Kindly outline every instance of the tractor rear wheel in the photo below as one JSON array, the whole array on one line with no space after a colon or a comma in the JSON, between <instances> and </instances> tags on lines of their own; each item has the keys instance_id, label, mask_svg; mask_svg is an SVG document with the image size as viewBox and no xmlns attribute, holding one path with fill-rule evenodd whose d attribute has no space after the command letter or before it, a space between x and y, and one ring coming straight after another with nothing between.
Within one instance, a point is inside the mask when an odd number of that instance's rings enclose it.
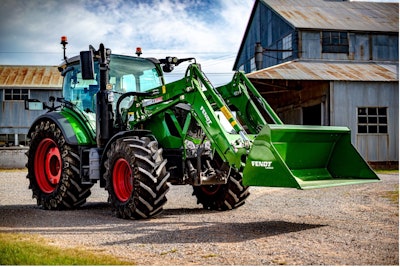
<instances>
[{"instance_id":1,"label":"tractor rear wheel","mask_svg":"<svg viewBox=\"0 0 400 267\"><path fill-rule=\"evenodd\" d=\"M90 189L92 185L85 185L81 184L79 170L80 161L78 148L67 144L60 128L54 122L44 119L33 126L34 130L30 132L29 136L30 142L29 149L27 153L28 161L26 165L28 169L27 177L30 182L29 188L32 190L33 198L37 198L37 205L46 209L62 209L79 207L86 202L86 198L91 194Z\"/></svg>"},{"instance_id":2,"label":"tractor rear wheel","mask_svg":"<svg viewBox=\"0 0 400 267\"><path fill-rule=\"evenodd\" d=\"M193 186L193 193L197 198L197 203L202 204L204 209L221 211L234 209L241 206L245 203L245 199L249 196L248 186L244 186L242 183L242 177L241 173L231 170L226 184L209 185Z\"/></svg>"},{"instance_id":3,"label":"tractor rear wheel","mask_svg":"<svg viewBox=\"0 0 400 267\"><path fill-rule=\"evenodd\" d=\"M169 188L167 184L169 174L166 170L166 161L162 157L162 149L158 149L158 142L146 137L141 138L137 137L127 137L118 139L113 143L107 153L107 158L104 165L106 170L104 177L106 181L106 188L109 193L109 200L117 217L128 219L141 219L153 217L160 213L167 200L166 195Z\"/></svg>"}]
</instances>

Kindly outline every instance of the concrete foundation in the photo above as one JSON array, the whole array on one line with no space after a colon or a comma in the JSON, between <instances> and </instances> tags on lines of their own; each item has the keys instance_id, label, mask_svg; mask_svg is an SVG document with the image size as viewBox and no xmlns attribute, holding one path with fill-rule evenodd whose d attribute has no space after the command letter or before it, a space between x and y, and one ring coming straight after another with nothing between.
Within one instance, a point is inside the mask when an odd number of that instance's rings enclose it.
<instances>
[{"instance_id":1,"label":"concrete foundation","mask_svg":"<svg viewBox=\"0 0 400 267\"><path fill-rule=\"evenodd\" d=\"M7 169L22 168L26 168L25 164L27 163L27 158L25 154L27 152L28 148L29 147L0 147L0 169Z\"/></svg>"}]
</instances>

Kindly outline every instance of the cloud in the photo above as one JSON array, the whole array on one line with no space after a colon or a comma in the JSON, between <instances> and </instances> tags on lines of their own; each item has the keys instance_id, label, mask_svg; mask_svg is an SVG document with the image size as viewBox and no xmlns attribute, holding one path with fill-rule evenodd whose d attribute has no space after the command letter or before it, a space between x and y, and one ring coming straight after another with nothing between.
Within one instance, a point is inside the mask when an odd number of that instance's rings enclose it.
<instances>
[{"instance_id":1,"label":"cloud","mask_svg":"<svg viewBox=\"0 0 400 267\"><path fill-rule=\"evenodd\" d=\"M62 59L62 51L59 38L64 35L68 37L67 56L73 56L86 49L91 43L96 49L101 42L112 49L113 53L134 55L137 46L143 47L144 57L151 57L162 58L167 56L190 57L196 57L212 82L216 81L216 86L230 79L234 60L242 38L255 0L154 0L150 1L142 0L73 0L65 1L43 0L39 1L25 0L0 0L0 64L39 65L58 65ZM181 64L170 76L174 79L181 78L187 65Z\"/></svg>"},{"instance_id":2,"label":"cloud","mask_svg":"<svg viewBox=\"0 0 400 267\"><path fill-rule=\"evenodd\" d=\"M29 56L22 59L27 63L37 57L33 52L46 52L50 54L62 51L58 45L60 36L67 35L69 39L68 51L76 53L91 44L96 46L102 41L115 52L124 53L133 53L136 46L142 46L144 51L159 54L170 51L184 53L222 53L229 52L236 53L238 48L253 4L253 0L241 1L195 1L172 0L150 1L112 1L94 0L52 1L2 0L0 4L0 21L1 29L0 52L32 52ZM43 64L49 64L48 60L43 58ZM240 16L229 16L238 12ZM3 58L0 63L6 63Z\"/></svg>"}]
</instances>

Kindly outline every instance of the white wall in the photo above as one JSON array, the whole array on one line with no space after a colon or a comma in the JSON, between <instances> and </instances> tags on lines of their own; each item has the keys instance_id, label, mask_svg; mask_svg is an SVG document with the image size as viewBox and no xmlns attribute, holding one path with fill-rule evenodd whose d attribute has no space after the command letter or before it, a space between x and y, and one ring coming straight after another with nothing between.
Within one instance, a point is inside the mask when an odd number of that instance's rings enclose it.
<instances>
[{"instance_id":1,"label":"white wall","mask_svg":"<svg viewBox=\"0 0 400 267\"><path fill-rule=\"evenodd\" d=\"M348 126L351 130L351 136L352 142L367 161L399 161L399 141L399 85L395 82L331 82L330 105L331 125L340 126ZM358 133L357 124L357 113L358 107L387 107L388 130L388 134L364 134Z\"/></svg>"}]
</instances>

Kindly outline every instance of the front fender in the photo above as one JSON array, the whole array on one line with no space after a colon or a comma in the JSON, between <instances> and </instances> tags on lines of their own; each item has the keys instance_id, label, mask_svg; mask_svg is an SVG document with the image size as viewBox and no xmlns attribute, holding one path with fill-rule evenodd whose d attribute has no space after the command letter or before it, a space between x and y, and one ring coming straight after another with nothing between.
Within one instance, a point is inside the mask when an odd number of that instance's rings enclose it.
<instances>
[{"instance_id":1,"label":"front fender","mask_svg":"<svg viewBox=\"0 0 400 267\"><path fill-rule=\"evenodd\" d=\"M104 148L101 153L102 154L100 166L101 166L101 172L99 173L104 174L106 170L105 169L104 163L107 158L107 152L110 148L112 144L113 143L119 138L136 136L141 137L146 136L150 136L155 139L155 137L153 136L151 131L145 130L130 130L126 131L122 131L114 135L108 142ZM104 176L101 176L100 181L100 187L103 187L102 188L106 186L106 182L103 177Z\"/></svg>"}]
</instances>

